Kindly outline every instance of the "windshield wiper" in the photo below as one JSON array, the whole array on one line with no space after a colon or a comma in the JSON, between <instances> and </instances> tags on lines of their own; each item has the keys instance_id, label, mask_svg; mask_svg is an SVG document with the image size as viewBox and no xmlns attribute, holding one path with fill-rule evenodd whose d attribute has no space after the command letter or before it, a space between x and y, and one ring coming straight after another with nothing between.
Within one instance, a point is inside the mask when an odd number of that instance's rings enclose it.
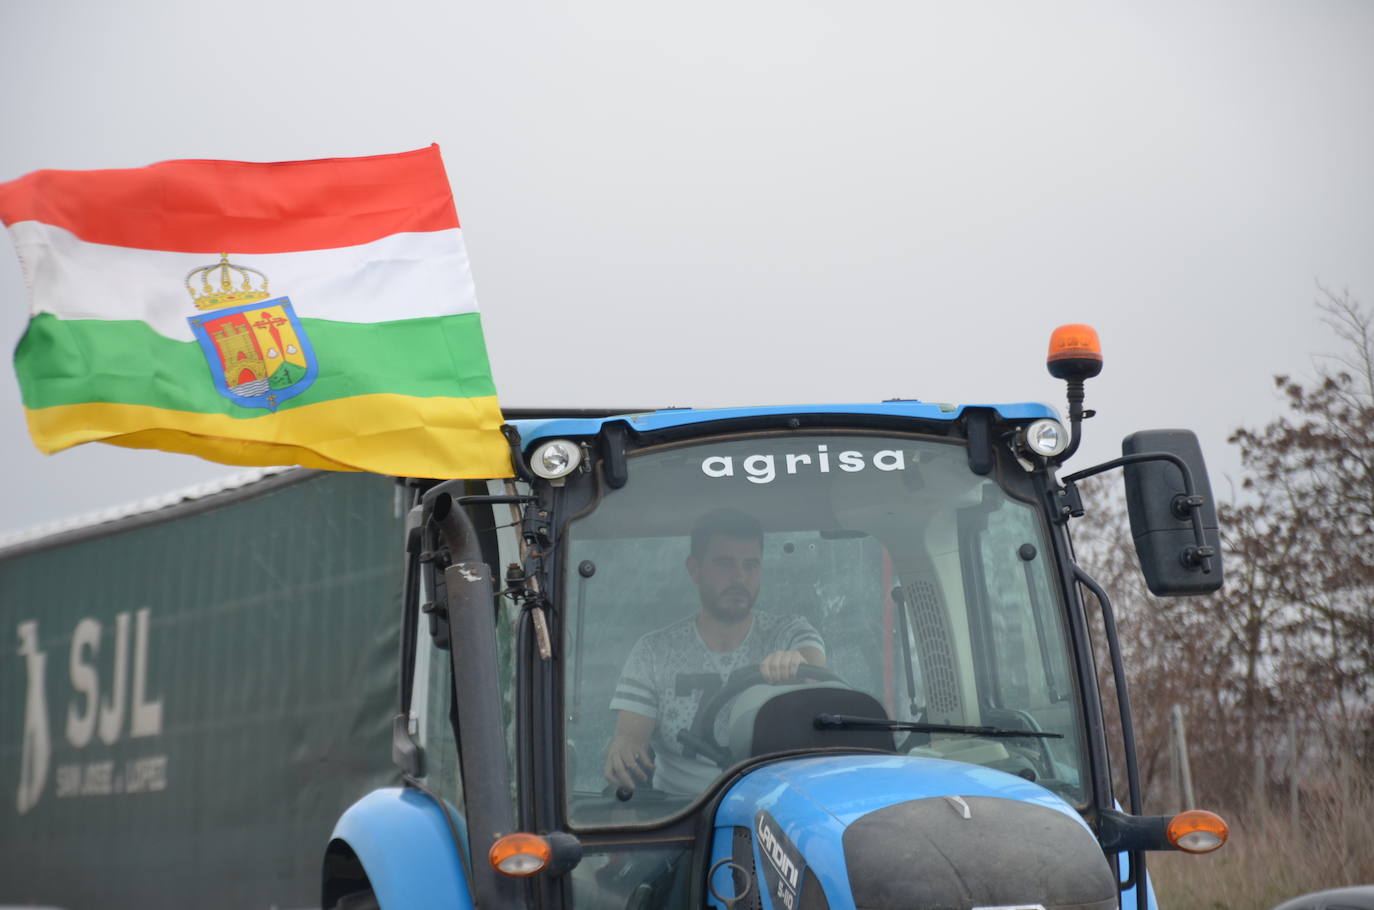
<instances>
[{"instance_id":1,"label":"windshield wiper","mask_svg":"<svg viewBox=\"0 0 1374 910\"><path fill-rule=\"evenodd\" d=\"M977 726L898 721L881 718L822 713L815 716L814 725L815 729L875 729L924 733L951 733L1000 738L1022 737L1063 738L1063 734L1043 731Z\"/></svg>"}]
</instances>

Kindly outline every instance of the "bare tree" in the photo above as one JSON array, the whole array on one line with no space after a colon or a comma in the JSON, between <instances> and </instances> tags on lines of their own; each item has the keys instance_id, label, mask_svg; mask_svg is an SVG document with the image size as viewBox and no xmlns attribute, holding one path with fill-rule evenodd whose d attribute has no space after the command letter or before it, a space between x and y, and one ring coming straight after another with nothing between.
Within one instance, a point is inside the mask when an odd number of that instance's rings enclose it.
<instances>
[{"instance_id":1,"label":"bare tree","mask_svg":"<svg viewBox=\"0 0 1374 910\"><path fill-rule=\"evenodd\" d=\"M1295 606L1284 627L1285 640L1275 671L1285 691L1285 700L1311 720L1305 732L1319 736L1332 749L1354 749L1363 762L1370 761L1369 727L1374 723L1370 700L1374 669L1374 315L1348 295L1322 288L1318 308L1344 347L1340 352L1318 359L1314 378L1307 383L1282 375L1274 379L1289 412L1259 429L1239 428L1230 439L1242 448L1246 491L1250 491L1259 528L1250 554L1266 579L1266 589Z\"/></svg>"}]
</instances>

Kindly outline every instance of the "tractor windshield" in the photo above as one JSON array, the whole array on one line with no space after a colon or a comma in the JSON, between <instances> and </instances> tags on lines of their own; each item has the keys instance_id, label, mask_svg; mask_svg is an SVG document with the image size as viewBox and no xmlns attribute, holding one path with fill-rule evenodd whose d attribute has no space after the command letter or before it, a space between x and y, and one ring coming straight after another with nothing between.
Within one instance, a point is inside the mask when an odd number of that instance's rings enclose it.
<instances>
[{"instance_id":1,"label":"tractor windshield","mask_svg":"<svg viewBox=\"0 0 1374 910\"><path fill-rule=\"evenodd\" d=\"M1043 517L1032 504L1010 496L994 479L971 473L963 445L920 437L822 433L730 437L632 454L626 483L569 524L562 566L564 713L569 821L578 826L641 824L676 813L713 784L726 768L753 756L806 749L861 748L971 762L1038 781L1077 805L1084 803L1085 760L1071 657ZM815 724L817 714L877 720L877 724ZM916 722L931 729L886 729L883 720ZM983 734L954 727L998 728Z\"/></svg>"}]
</instances>

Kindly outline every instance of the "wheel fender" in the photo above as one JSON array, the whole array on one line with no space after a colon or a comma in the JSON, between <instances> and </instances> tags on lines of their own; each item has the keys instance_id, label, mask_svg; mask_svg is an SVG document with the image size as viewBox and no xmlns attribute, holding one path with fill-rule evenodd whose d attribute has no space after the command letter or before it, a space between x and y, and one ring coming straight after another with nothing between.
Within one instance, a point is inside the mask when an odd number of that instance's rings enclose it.
<instances>
[{"instance_id":1,"label":"wheel fender","mask_svg":"<svg viewBox=\"0 0 1374 910\"><path fill-rule=\"evenodd\" d=\"M466 833L461 816L450 809L453 830L443 810L432 797L410 788L384 788L368 794L345 811L334 828L330 841L346 844L362 865L382 910L430 906L448 906L469 910L474 906L461 857L466 851ZM463 843L454 844L453 829Z\"/></svg>"}]
</instances>

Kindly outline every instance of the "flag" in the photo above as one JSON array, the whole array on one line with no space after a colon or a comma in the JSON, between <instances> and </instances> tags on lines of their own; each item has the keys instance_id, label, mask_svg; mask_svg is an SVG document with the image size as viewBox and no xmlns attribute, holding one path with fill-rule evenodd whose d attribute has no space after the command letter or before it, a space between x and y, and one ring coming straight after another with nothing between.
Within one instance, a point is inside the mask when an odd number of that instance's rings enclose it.
<instances>
[{"instance_id":1,"label":"flag","mask_svg":"<svg viewBox=\"0 0 1374 910\"><path fill-rule=\"evenodd\" d=\"M0 185L0 216L16 246L31 301L31 318L14 357L31 436L39 449L50 453L91 441L185 453L235 465L299 464L308 467L434 478L510 476L510 462L460 226L438 146L394 155L275 163L183 160L124 170L38 171Z\"/></svg>"}]
</instances>

